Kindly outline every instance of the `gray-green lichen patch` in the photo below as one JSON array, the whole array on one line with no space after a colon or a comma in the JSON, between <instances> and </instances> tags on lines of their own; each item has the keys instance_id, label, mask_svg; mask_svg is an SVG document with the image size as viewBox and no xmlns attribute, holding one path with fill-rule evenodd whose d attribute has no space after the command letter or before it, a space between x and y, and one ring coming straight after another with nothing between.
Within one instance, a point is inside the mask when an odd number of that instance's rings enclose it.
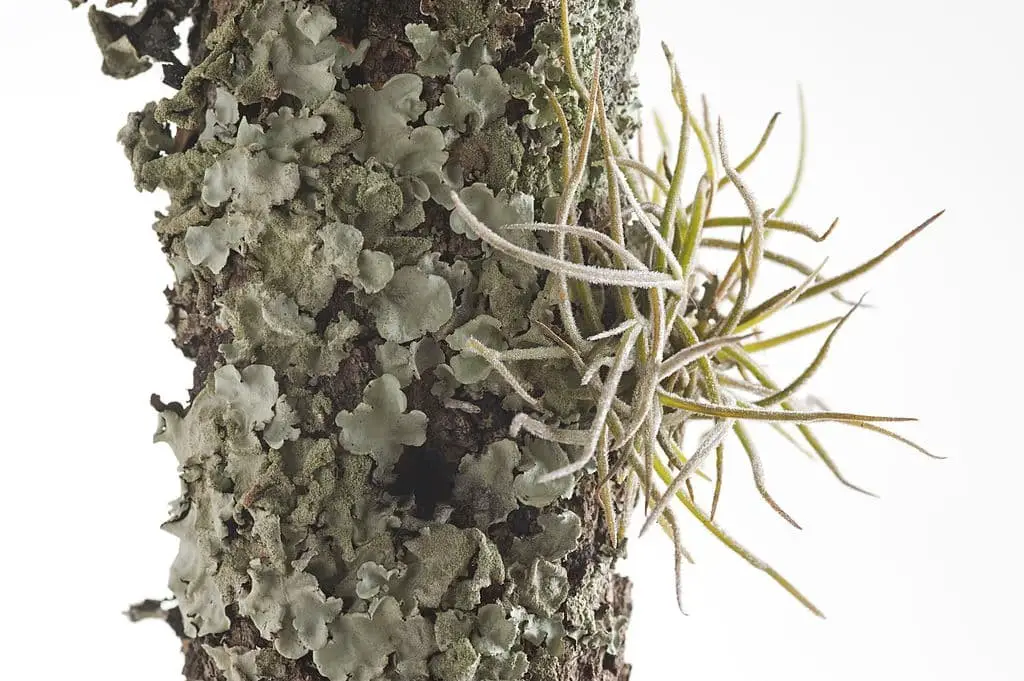
<instances>
[{"instance_id":1,"label":"gray-green lichen patch","mask_svg":"<svg viewBox=\"0 0 1024 681\"><path fill-rule=\"evenodd\" d=\"M560 561L577 548L577 543L582 532L581 519L571 511L566 510L556 513L543 513L536 519L542 530L539 534L523 539L516 539L512 545L511 556L520 563L529 564L534 558L538 557L553 561Z\"/></svg>"},{"instance_id":2,"label":"gray-green lichen patch","mask_svg":"<svg viewBox=\"0 0 1024 681\"><path fill-rule=\"evenodd\" d=\"M247 215L239 213L229 213L224 216L214 219L207 225L193 225L188 227L184 240L185 251L191 265L202 265L217 275L223 269L232 250L239 251L246 240L251 240L254 236L253 232L259 229L260 224Z\"/></svg>"},{"instance_id":3,"label":"gray-green lichen patch","mask_svg":"<svg viewBox=\"0 0 1024 681\"><path fill-rule=\"evenodd\" d=\"M341 223L333 223L320 229L320 235L324 242L324 256L339 276L352 282L367 293L376 293L382 290L391 280L395 273L394 260L389 254L361 248L364 242L363 234L354 226Z\"/></svg>"},{"instance_id":4,"label":"gray-green lichen patch","mask_svg":"<svg viewBox=\"0 0 1024 681\"><path fill-rule=\"evenodd\" d=\"M575 481L574 476L568 475L549 481L541 481L542 476L569 465L569 457L562 447L556 443L545 440L535 439L527 445L525 459L527 463L523 471L516 476L513 483L513 491L520 502L527 505L540 508L548 506L558 500L571 496Z\"/></svg>"},{"instance_id":5,"label":"gray-green lichen patch","mask_svg":"<svg viewBox=\"0 0 1024 681\"><path fill-rule=\"evenodd\" d=\"M453 495L461 508L468 510L478 528L484 530L495 523L502 522L518 505L513 489L514 472L520 460L520 452L514 441L503 440L489 444L480 456L467 455L460 463L454 486Z\"/></svg>"},{"instance_id":6,"label":"gray-green lichen patch","mask_svg":"<svg viewBox=\"0 0 1024 681\"><path fill-rule=\"evenodd\" d=\"M225 522L233 511L233 498L228 493L218 493L193 502L185 515L165 523L163 527L180 540L178 553L171 567L170 587L183 614L183 629L188 636L201 636L225 631L231 626L225 609L235 595L226 591L215 577L219 545L227 535Z\"/></svg>"},{"instance_id":7,"label":"gray-green lichen patch","mask_svg":"<svg viewBox=\"0 0 1024 681\"><path fill-rule=\"evenodd\" d=\"M464 384L476 383L485 379L491 374L492 366L477 353L467 350L471 338L487 347L499 351L507 348L507 343L500 329L502 323L497 319L488 315L479 315L457 329L446 338L447 345L459 353L449 361L456 380Z\"/></svg>"},{"instance_id":8,"label":"gray-green lichen patch","mask_svg":"<svg viewBox=\"0 0 1024 681\"><path fill-rule=\"evenodd\" d=\"M288 401L287 396L282 395L275 404L274 411L274 416L264 429L262 435L264 440L271 449L279 449L283 446L285 441L297 440L302 432L296 427L299 422L298 416Z\"/></svg>"},{"instance_id":9,"label":"gray-green lichen patch","mask_svg":"<svg viewBox=\"0 0 1024 681\"><path fill-rule=\"evenodd\" d=\"M504 119L498 119L475 133L459 136L449 142L449 160L445 167L445 174L454 187L481 182L499 192L510 192L516 187L525 151L523 143Z\"/></svg>"},{"instance_id":10,"label":"gray-green lichen patch","mask_svg":"<svg viewBox=\"0 0 1024 681\"><path fill-rule=\"evenodd\" d=\"M484 64L475 72L467 68L457 74L452 85L447 85L441 97L441 104L436 108L426 113L425 120L428 124L443 128L451 128L459 134L479 132L482 128L503 116L510 97L507 86L503 83L497 70L489 64Z\"/></svg>"},{"instance_id":11,"label":"gray-green lichen patch","mask_svg":"<svg viewBox=\"0 0 1024 681\"><path fill-rule=\"evenodd\" d=\"M368 307L375 314L377 331L384 340L400 343L418 339L428 332L436 332L450 319L454 310L454 302L451 287L442 277L424 272L419 267L407 266L396 271L385 288L368 300Z\"/></svg>"},{"instance_id":12,"label":"gray-green lichen patch","mask_svg":"<svg viewBox=\"0 0 1024 681\"><path fill-rule=\"evenodd\" d=\"M318 670L332 681L370 681L381 677L387 667L392 666L397 679L425 678L429 659L436 650L431 623L414 609L411 613L404 613L397 599L387 596L374 602L367 612L350 612L337 617L330 625L330 640L325 646L314 652L313 659Z\"/></svg>"},{"instance_id":13,"label":"gray-green lichen patch","mask_svg":"<svg viewBox=\"0 0 1024 681\"><path fill-rule=\"evenodd\" d=\"M459 197L481 221L517 245L527 247L536 243L531 232L524 230L501 230L505 226L532 222L534 217L534 197L521 193L510 194L506 191L502 191L495 195L492 190L482 183L476 183L460 190ZM466 225L461 216L453 213L450 219L451 228L457 233L465 235L472 240L478 238Z\"/></svg>"},{"instance_id":14,"label":"gray-green lichen patch","mask_svg":"<svg viewBox=\"0 0 1024 681\"><path fill-rule=\"evenodd\" d=\"M507 656L516 641L518 633L516 623L508 618L505 608L498 604L488 604L480 607L477 612L477 620L474 634L472 638L473 647L482 655L493 657L502 657Z\"/></svg>"},{"instance_id":15,"label":"gray-green lichen patch","mask_svg":"<svg viewBox=\"0 0 1024 681\"><path fill-rule=\"evenodd\" d=\"M238 122L240 118L238 99L228 90L222 87L216 87L213 105L207 110L205 118L205 125L199 135L199 141L212 140L230 141L236 134Z\"/></svg>"},{"instance_id":16,"label":"gray-green lichen patch","mask_svg":"<svg viewBox=\"0 0 1024 681\"><path fill-rule=\"evenodd\" d=\"M351 453L369 455L376 461L375 477L379 480L391 479L391 471L405 445L418 446L425 442L426 434L427 416L421 411L416 410L406 413L407 401L398 380L388 373L369 383L363 393L363 401L351 412L342 410L335 421L341 430L340 437L342 443Z\"/></svg>"},{"instance_id":17,"label":"gray-green lichen patch","mask_svg":"<svg viewBox=\"0 0 1024 681\"><path fill-rule=\"evenodd\" d=\"M272 367L261 365L250 365L239 371L235 366L227 365L214 372L214 393L223 400L226 406L226 418L235 421L243 432L256 428L261 430L273 417L278 395L278 387Z\"/></svg>"},{"instance_id":18,"label":"gray-green lichen patch","mask_svg":"<svg viewBox=\"0 0 1024 681\"><path fill-rule=\"evenodd\" d=\"M353 148L353 155L360 161L376 160L394 169L396 176L403 179L407 187L407 193L422 202L439 190L442 184L442 167L447 159L443 135L438 128L429 125L414 127L410 125L426 111L426 104L420 98L423 88L423 80L414 74L399 74L390 79L378 90L368 86L356 86L349 94L349 101L356 112L363 134Z\"/></svg>"},{"instance_id":19,"label":"gray-green lichen patch","mask_svg":"<svg viewBox=\"0 0 1024 681\"><path fill-rule=\"evenodd\" d=\"M221 323L232 331L233 341L220 346L220 350L227 362L265 362L277 367L294 381L306 376L319 376L332 374L337 371L340 362L348 355L351 342L359 334L359 324L340 315L338 320L329 323L322 333L317 333L314 319L302 311L296 302L283 293L273 295L266 285L260 285L254 280L248 284L235 289L223 297L218 318Z\"/></svg>"},{"instance_id":20,"label":"gray-green lichen patch","mask_svg":"<svg viewBox=\"0 0 1024 681\"><path fill-rule=\"evenodd\" d=\"M530 612L550 618L558 611L569 595L569 583L566 569L561 565L537 557L527 566L518 565L513 575L516 581L518 601Z\"/></svg>"},{"instance_id":21,"label":"gray-green lichen patch","mask_svg":"<svg viewBox=\"0 0 1024 681\"><path fill-rule=\"evenodd\" d=\"M209 206L218 207L230 200L236 210L258 214L268 213L270 208L294 197L300 187L299 166L293 162L283 162L270 155L272 142L260 127L243 120L239 126L234 148L222 154L206 172L203 181L202 198Z\"/></svg>"},{"instance_id":22,"label":"gray-green lichen patch","mask_svg":"<svg viewBox=\"0 0 1024 681\"><path fill-rule=\"evenodd\" d=\"M156 103L148 103L143 111L130 114L127 122L118 133L117 139L124 146L126 155L130 162L136 179L136 186L140 191L144 189L153 190L156 185L140 182L144 166L150 161L154 161L171 152L174 144L168 129L155 119Z\"/></svg>"},{"instance_id":23,"label":"gray-green lichen patch","mask_svg":"<svg viewBox=\"0 0 1024 681\"><path fill-rule=\"evenodd\" d=\"M474 528L460 529L450 525L433 525L424 528L420 536L405 543L410 567L400 591L423 607L438 608L443 604L465 610L471 610L480 603L480 590L493 584L504 582L505 568L498 550L483 533Z\"/></svg>"},{"instance_id":24,"label":"gray-green lichen patch","mask_svg":"<svg viewBox=\"0 0 1024 681\"><path fill-rule=\"evenodd\" d=\"M404 345L391 341L387 341L377 347L375 351L376 359L383 373L395 376L402 388L406 388L415 380L424 380L429 372L444 361L445 357L441 347L432 337L426 337L420 340Z\"/></svg>"},{"instance_id":25,"label":"gray-green lichen patch","mask_svg":"<svg viewBox=\"0 0 1024 681\"><path fill-rule=\"evenodd\" d=\"M499 50L507 46L507 36L510 31L523 25L523 17L505 5L510 3L513 8L525 8L525 4L521 2L505 3L498 0L482 0L478 2L462 2L458 0L421 0L420 7L422 13L436 20L437 24L445 28L440 32L445 41L456 44L469 41L478 36L482 38L492 49Z\"/></svg>"},{"instance_id":26,"label":"gray-green lichen patch","mask_svg":"<svg viewBox=\"0 0 1024 681\"><path fill-rule=\"evenodd\" d=\"M132 115L120 135L140 189L168 191L171 204L155 225L175 272L179 304L171 318L180 342L200 363L193 401L161 408L157 438L171 445L180 466L183 491L165 528L181 540L169 580L188 635L228 681L276 678L286 659L330 680L550 681L544 670L573 645L612 649L622 639L607 597L611 558L592 550L596 515L582 511L577 475L540 483L542 476L571 462L577 451L506 430L514 412L527 407L505 376L471 348L476 343L507 354L547 343L538 323L557 329L557 289L542 272L496 253L448 210L453 189L481 220L517 245L544 250L547 238L513 226L535 222L558 199L560 130L542 86L552 87L577 132L584 117L561 63L558 32L547 24L520 31L528 2L423 0L422 19L404 27L409 73L385 73L387 45L377 34L338 24L333 3L304 0L248 0L228 6L174 96ZM539 399L550 427L573 427L594 402L567 362L559 357L526 361L515 368L521 384ZM240 617L264 639L250 649L226 642ZM117 69L138 69L112 36L106 48ZM597 18L619 7L613 0L580 0ZM584 197L600 190L596 173L582 189ZM595 44L589 33L579 46L586 60Z\"/></svg>"},{"instance_id":27,"label":"gray-green lichen patch","mask_svg":"<svg viewBox=\"0 0 1024 681\"><path fill-rule=\"evenodd\" d=\"M558 654L563 649L563 639L566 633L561 620L552 618L528 614L523 625L523 637L530 642L537 646L543 646L552 653Z\"/></svg>"},{"instance_id":28,"label":"gray-green lichen patch","mask_svg":"<svg viewBox=\"0 0 1024 681\"><path fill-rule=\"evenodd\" d=\"M226 681L258 681L261 675L257 666L257 660L258 650L251 650L247 651L243 648L222 646L216 647L204 643L203 648L206 653L214 662L218 670L223 674Z\"/></svg>"},{"instance_id":29,"label":"gray-green lichen patch","mask_svg":"<svg viewBox=\"0 0 1024 681\"><path fill-rule=\"evenodd\" d=\"M364 600L369 601L380 595L386 594L389 588L390 581L400 574L400 570L394 569L389 570L378 563L368 561L360 566L356 573L357 583L355 587L355 595Z\"/></svg>"},{"instance_id":30,"label":"gray-green lichen patch","mask_svg":"<svg viewBox=\"0 0 1024 681\"><path fill-rule=\"evenodd\" d=\"M472 681L476 676L481 656L475 649L469 639L462 638L456 641L440 654L433 659L431 666L432 673L442 681Z\"/></svg>"},{"instance_id":31,"label":"gray-green lichen patch","mask_svg":"<svg viewBox=\"0 0 1024 681\"><path fill-rule=\"evenodd\" d=\"M335 65L340 49L339 43L330 36L338 24L333 15L323 5L289 0L266 0L243 12L240 21L241 34L251 43L251 72L237 87L248 94L247 101L254 101L255 96L272 97L279 92L292 94L311 107L317 105L330 95L336 84Z\"/></svg>"},{"instance_id":32,"label":"gray-green lichen patch","mask_svg":"<svg viewBox=\"0 0 1024 681\"><path fill-rule=\"evenodd\" d=\"M420 58L416 65L416 72L423 76L430 77L441 77L448 74L450 68L449 61L451 54L441 39L440 33L431 29L427 23L416 23L405 26L406 35Z\"/></svg>"},{"instance_id":33,"label":"gray-green lichen patch","mask_svg":"<svg viewBox=\"0 0 1024 681\"><path fill-rule=\"evenodd\" d=\"M274 297L283 294L294 300L300 309L313 316L326 306L336 286L336 278L322 248L323 242L318 233L319 228L325 224L324 218L313 211L293 201L286 208L272 210L264 219L266 226L257 244L251 249L252 259L262 273L262 283L266 288L265 295Z\"/></svg>"},{"instance_id":34,"label":"gray-green lichen patch","mask_svg":"<svg viewBox=\"0 0 1024 681\"><path fill-rule=\"evenodd\" d=\"M239 613L251 618L265 639L274 641L275 650L288 659L297 659L311 650L319 650L327 644L327 626L343 609L343 602L339 599L327 597L320 589L316 578L303 570L309 560L297 561L288 568L263 564L255 558L249 570L251 585L249 592L239 603Z\"/></svg>"}]
</instances>

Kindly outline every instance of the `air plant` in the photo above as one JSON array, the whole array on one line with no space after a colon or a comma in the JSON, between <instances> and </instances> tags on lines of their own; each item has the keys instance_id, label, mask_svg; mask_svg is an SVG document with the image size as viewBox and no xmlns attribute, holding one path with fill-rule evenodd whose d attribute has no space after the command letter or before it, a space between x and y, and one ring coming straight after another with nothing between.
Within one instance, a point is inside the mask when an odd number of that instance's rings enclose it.
<instances>
[{"instance_id":1,"label":"air plant","mask_svg":"<svg viewBox=\"0 0 1024 681\"><path fill-rule=\"evenodd\" d=\"M453 191L449 199L470 230L494 250L550 273L557 287L559 330L541 324L549 345L497 351L474 339L466 347L489 363L533 411L519 413L512 422L513 433L524 430L539 438L577 447L578 455L569 465L544 475L542 483L594 466L599 479L599 498L613 545L624 539L630 507L642 496L646 515L640 534L659 524L674 542L677 594L682 609L681 568L691 557L683 545L676 508L684 509L729 549L766 574L817 616L823 613L776 570L746 549L715 522L727 445L733 436L748 460L757 491L770 508L795 527L800 527L769 494L749 423L769 423L799 449L809 448L845 486L870 494L846 479L810 424L829 420L887 436L932 457L925 449L881 424L914 419L807 408L797 395L824 362L834 339L861 303L848 300L838 289L876 267L939 217L936 213L875 257L833 277L767 245L774 232L790 232L817 243L825 241L837 224L820 233L785 217L800 187L805 147L805 126L801 99L800 163L788 195L772 210L759 205L742 176L768 142L778 116L773 116L755 149L737 165L731 161L721 120L713 130L705 102L702 122L693 113L672 53L665 47L673 98L682 117L675 160L650 167L628 149L607 117L599 84L600 54L595 57L591 83L582 81L570 48L566 4L562 2L563 57L570 80L587 108L582 133L575 141L558 99L548 93L562 130L562 191L554 222L508 225L496 230L478 219ZM587 428L573 429L549 425L541 402L516 376L516 363L556 357L572 364L596 403ZM832 327L813 361L791 382L781 387L756 359L761 353ZM791 307L827 294L851 308L843 315L767 338L759 337L759 328ZM577 224L580 188L591 164L602 168L608 183L604 230ZM797 272L803 281L756 302L761 269L768 262ZM701 256L711 249L735 253L723 276L709 278L702 295L695 279L703 269ZM684 204L684 177L691 134L697 140L704 162L691 202ZM501 235L512 229L551 233L550 254L523 248ZM707 509L696 501L692 484L712 455L716 461L712 501ZM713 216L716 196L732 187L744 201L747 216ZM706 426L692 450L683 447L685 431ZM740 229L739 239L730 240L709 235L727 228ZM616 512L615 497L626 500L627 512ZM657 120L664 147L668 141L661 120ZM599 299L615 312L598 309ZM596 296L598 287L611 295Z\"/></svg>"}]
</instances>

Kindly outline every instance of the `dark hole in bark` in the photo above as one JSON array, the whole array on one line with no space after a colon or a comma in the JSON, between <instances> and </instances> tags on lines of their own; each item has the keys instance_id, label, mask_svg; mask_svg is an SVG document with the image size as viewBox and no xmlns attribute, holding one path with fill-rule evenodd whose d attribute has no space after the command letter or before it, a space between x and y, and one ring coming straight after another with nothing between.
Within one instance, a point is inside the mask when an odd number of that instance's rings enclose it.
<instances>
[{"instance_id":1,"label":"dark hole in bark","mask_svg":"<svg viewBox=\"0 0 1024 681\"><path fill-rule=\"evenodd\" d=\"M236 539L239 535L239 524L232 518L228 518L225 522L225 526L227 530L227 536L226 538L228 541Z\"/></svg>"},{"instance_id":2,"label":"dark hole in bark","mask_svg":"<svg viewBox=\"0 0 1024 681\"><path fill-rule=\"evenodd\" d=\"M448 461L439 449L429 446L406 448L395 467L396 479L389 491L397 496L413 496L415 503L414 516L426 520L432 519L438 504L451 501L456 465Z\"/></svg>"}]
</instances>

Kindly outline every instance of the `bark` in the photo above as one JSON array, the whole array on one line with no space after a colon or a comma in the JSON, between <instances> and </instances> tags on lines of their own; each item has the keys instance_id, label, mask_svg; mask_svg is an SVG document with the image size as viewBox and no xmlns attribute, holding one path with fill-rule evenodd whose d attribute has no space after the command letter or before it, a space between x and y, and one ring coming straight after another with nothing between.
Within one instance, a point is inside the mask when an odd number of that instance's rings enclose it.
<instances>
[{"instance_id":1,"label":"bark","mask_svg":"<svg viewBox=\"0 0 1024 681\"><path fill-rule=\"evenodd\" d=\"M538 321L558 329L545 274L501 258L464 234L445 206L444 186L453 186L495 225L544 218L546 201L560 194L561 134L539 84L547 83L566 110L575 133L584 114L558 55L558 3L552 0L199 0L151 0L136 23L93 12L107 71L130 76L154 59L165 63L165 81L179 92L131 117L122 134L140 189L167 189L172 202L155 227L176 276L167 293L176 345L196 363L189 405L154 403L163 418L158 438L170 443L181 465L183 494L167 528L182 540L170 583L178 601L169 618L183 642L186 680L438 679L625 680L630 673L621 653L630 606L628 581L618 576L592 473L547 486L534 483L538 474L569 460L574 451L508 433L513 414L526 407L505 381L464 350L459 338L471 335L499 348L541 344ZM589 74L596 47L602 52L601 84L613 123L628 137L636 107L631 65L638 38L633 0L573 0L569 12L580 71ZM521 374L552 423L584 420L593 402L558 362L535 362ZM584 188L583 222L601 221L602 177L596 170ZM190 67L176 62L172 27L188 16L193 20Z\"/></svg>"}]
</instances>

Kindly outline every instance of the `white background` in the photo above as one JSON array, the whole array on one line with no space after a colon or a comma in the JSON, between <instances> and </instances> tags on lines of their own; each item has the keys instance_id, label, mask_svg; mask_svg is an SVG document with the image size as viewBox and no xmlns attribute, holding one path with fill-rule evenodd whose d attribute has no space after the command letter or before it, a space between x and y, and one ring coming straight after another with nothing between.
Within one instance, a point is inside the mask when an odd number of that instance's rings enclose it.
<instances>
[{"instance_id":1,"label":"white background","mask_svg":"<svg viewBox=\"0 0 1024 681\"><path fill-rule=\"evenodd\" d=\"M877 501L849 491L769 431L762 448L774 497L806 527L797 533L756 500L744 459L733 451L720 512L721 524L797 583L830 617L815 619L765 578L689 525L686 538L699 563L686 571L687 618L674 609L669 546L655 535L631 543L627 569L637 584L629 650L637 681L660 679L1014 679L1024 678L1019 649L1024 595L1020 574L1021 364L1018 346L1021 234L1022 84L1021 12L1011 2L873 1L846 3L795 0L692 2L640 0L645 39L638 65L645 100L671 116L659 39L674 47L690 94L704 93L727 125L733 157L745 155L773 111L784 111L775 138L748 178L766 207L783 195L795 161L797 81L805 88L810 125L807 179L791 217L821 227L840 215L840 230L816 253L831 254L828 271L859 263L939 208L947 216L849 293L870 289L874 308L855 315L812 387L834 407L920 416L905 432L950 459L937 462L863 432L825 428L824 435L849 477L882 495ZM43 678L174 681L182 659L170 631L157 622L129 625L119 612L131 601L162 595L175 541L157 529L178 486L171 452L149 443L155 421L148 395L184 400L192 369L171 345L162 292L172 279L149 226L164 198L134 193L127 164L113 138L128 112L163 93L157 70L126 84L102 77L84 13L51 1L0 3L3 82L2 131L3 264L0 270L3 377L0 405L3 437L2 551L4 677L19 678L31 668ZM816 351L820 336L775 356L770 365L787 382ZM827 305L812 311L808 321L836 311Z\"/></svg>"}]
</instances>

